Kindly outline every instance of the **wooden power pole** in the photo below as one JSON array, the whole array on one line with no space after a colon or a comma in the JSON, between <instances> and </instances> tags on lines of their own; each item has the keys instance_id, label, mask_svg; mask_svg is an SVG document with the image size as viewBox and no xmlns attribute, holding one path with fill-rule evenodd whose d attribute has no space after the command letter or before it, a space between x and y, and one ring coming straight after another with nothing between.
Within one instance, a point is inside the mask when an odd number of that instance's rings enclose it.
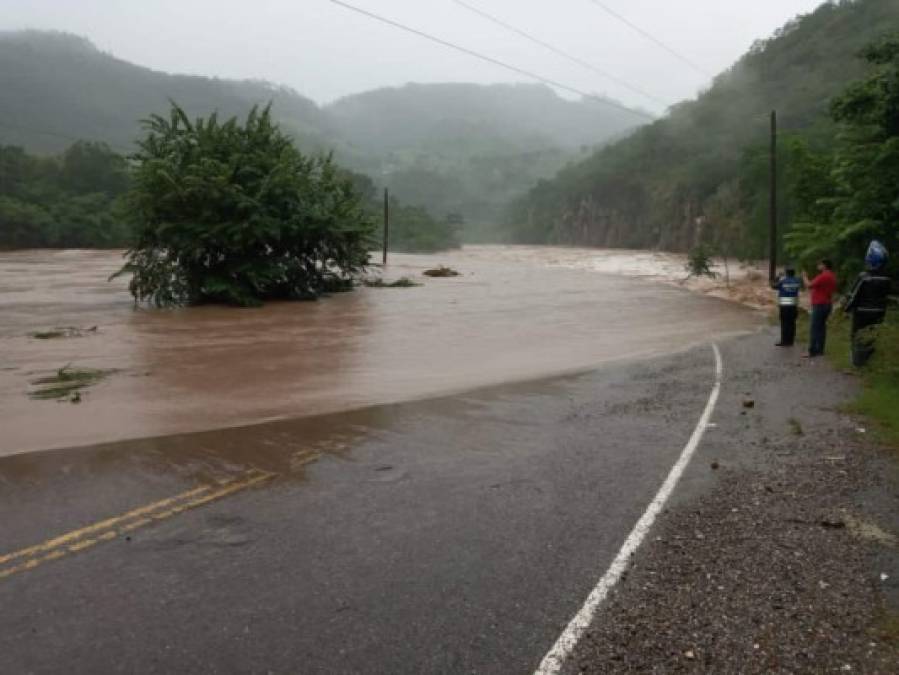
<instances>
[{"instance_id":1,"label":"wooden power pole","mask_svg":"<svg viewBox=\"0 0 899 675\"><path fill-rule=\"evenodd\" d=\"M382 264L386 267L388 254L389 228L389 196L388 189L385 187L384 194L384 212L383 235L383 249Z\"/></svg>"},{"instance_id":2,"label":"wooden power pole","mask_svg":"<svg viewBox=\"0 0 899 675\"><path fill-rule=\"evenodd\" d=\"M776 280L777 266L777 251L778 247L777 234L778 227L777 194L777 115L776 111L772 111L770 121L770 173L769 234L769 280L772 284Z\"/></svg>"}]
</instances>

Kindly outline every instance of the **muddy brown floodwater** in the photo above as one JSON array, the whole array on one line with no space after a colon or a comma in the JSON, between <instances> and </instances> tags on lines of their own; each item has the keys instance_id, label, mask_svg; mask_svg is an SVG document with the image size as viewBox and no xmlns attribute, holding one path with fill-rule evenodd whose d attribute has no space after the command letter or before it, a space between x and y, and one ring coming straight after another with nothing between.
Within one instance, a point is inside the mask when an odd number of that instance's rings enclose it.
<instances>
[{"instance_id":1,"label":"muddy brown floodwater","mask_svg":"<svg viewBox=\"0 0 899 675\"><path fill-rule=\"evenodd\" d=\"M406 275L423 284L414 288L364 288L315 302L271 303L257 310L209 306L171 310L136 309L127 293L127 280L106 281L122 260L119 252L75 251L29 251L0 254L0 455L180 432L220 428L340 411L588 369L604 362L673 352L711 339L756 329L761 315L736 304L694 294L659 281L683 273L679 259L661 254L556 248L481 246L439 255L393 255L384 277L391 280ZM68 364L117 371L83 393L81 404L31 399L32 381ZM32 332L60 327L94 328L77 337L35 339ZM427 279L422 270L443 263L462 272L457 278Z\"/></svg>"}]
</instances>

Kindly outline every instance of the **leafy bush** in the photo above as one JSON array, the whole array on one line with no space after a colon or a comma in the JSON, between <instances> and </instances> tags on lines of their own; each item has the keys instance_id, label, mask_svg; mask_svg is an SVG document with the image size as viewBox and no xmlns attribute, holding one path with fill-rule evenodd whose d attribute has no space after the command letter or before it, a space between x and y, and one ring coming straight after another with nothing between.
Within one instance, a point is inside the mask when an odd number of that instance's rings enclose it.
<instances>
[{"instance_id":1,"label":"leafy bush","mask_svg":"<svg viewBox=\"0 0 899 675\"><path fill-rule=\"evenodd\" d=\"M144 122L148 134L139 143L128 207L136 226L136 242L128 253L128 262L118 274L131 273L130 289L136 300L168 305L220 302L250 307L275 298L313 298L331 290L349 288L351 277L366 266L373 225L351 181L326 157L303 156L272 121L269 108L252 110L242 125L234 118L221 124L215 115L192 122L174 102L168 119L156 114Z\"/></svg>"},{"instance_id":2,"label":"leafy bush","mask_svg":"<svg viewBox=\"0 0 899 675\"><path fill-rule=\"evenodd\" d=\"M710 248L704 244L699 244L690 250L687 260L686 268L690 276L699 276L716 277L717 273L712 270L712 252Z\"/></svg>"}]
</instances>

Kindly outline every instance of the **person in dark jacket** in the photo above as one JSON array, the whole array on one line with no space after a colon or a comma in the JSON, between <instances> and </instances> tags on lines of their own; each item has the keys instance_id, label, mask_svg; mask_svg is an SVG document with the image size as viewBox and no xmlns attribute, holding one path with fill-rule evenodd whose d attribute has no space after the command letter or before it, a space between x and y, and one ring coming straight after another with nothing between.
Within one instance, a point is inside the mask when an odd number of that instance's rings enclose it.
<instances>
[{"instance_id":1,"label":"person in dark jacket","mask_svg":"<svg viewBox=\"0 0 899 675\"><path fill-rule=\"evenodd\" d=\"M783 276L779 277L772 287L778 291L778 300L781 337L776 346L781 347L788 347L793 346L795 338L800 292L803 286L802 280L796 276L795 269L791 267L787 267Z\"/></svg>"},{"instance_id":2,"label":"person in dark jacket","mask_svg":"<svg viewBox=\"0 0 899 675\"><path fill-rule=\"evenodd\" d=\"M866 270L859 275L843 306L844 311L852 315L851 339L851 354L853 366L862 367L874 353L873 337L863 329L882 323L885 318L889 293L891 288L891 279L882 273L888 258L888 252L882 244L875 240L870 244L866 257Z\"/></svg>"}]
</instances>

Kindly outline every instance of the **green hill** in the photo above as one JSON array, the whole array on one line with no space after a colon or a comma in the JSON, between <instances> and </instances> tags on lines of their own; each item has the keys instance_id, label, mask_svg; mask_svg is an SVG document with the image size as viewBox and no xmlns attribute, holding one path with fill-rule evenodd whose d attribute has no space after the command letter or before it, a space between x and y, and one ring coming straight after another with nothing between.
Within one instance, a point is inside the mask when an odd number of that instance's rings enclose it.
<instances>
[{"instance_id":1,"label":"green hill","mask_svg":"<svg viewBox=\"0 0 899 675\"><path fill-rule=\"evenodd\" d=\"M121 150L131 151L134 138L139 134L139 121L152 112L166 112L170 98L176 100L192 115L205 115L215 109L225 116L245 115L254 104L272 100L284 127L305 143L324 143L331 137L325 116L312 101L287 88L260 81L233 81L194 76L172 75L133 65L98 50L86 39L64 33L22 31L0 33L0 143L21 146L30 151L49 154L61 152L75 140L103 141Z\"/></svg>"},{"instance_id":2,"label":"green hill","mask_svg":"<svg viewBox=\"0 0 899 675\"><path fill-rule=\"evenodd\" d=\"M0 145L16 145L40 154L57 154L79 139L106 142L120 152L129 152L139 131L138 121L152 112L167 111L169 98L175 100L192 116L206 115L217 109L222 116L244 116L253 104L273 101L273 115L306 151L334 151L339 163L372 176L379 186L388 186L406 203L423 205L437 217L457 212L469 222L496 221L508 201L532 187L538 179L550 176L568 162L643 122L645 118L593 101L567 101L543 86L412 85L351 96L323 108L292 90L261 81L238 81L163 73L125 62L95 48L87 39L63 33L25 31L0 34Z\"/></svg>"},{"instance_id":3,"label":"green hill","mask_svg":"<svg viewBox=\"0 0 899 675\"><path fill-rule=\"evenodd\" d=\"M426 204L437 213L459 212L481 221L498 222L509 202L577 157L583 157L605 141L620 136L646 119L597 101L571 101L560 98L548 87L537 85L410 84L404 87L378 90L344 98L326 108L333 124L347 144L353 166L388 184L406 200Z\"/></svg>"},{"instance_id":4,"label":"green hill","mask_svg":"<svg viewBox=\"0 0 899 675\"><path fill-rule=\"evenodd\" d=\"M825 147L833 141L835 130L827 114L831 99L867 72L870 66L856 55L865 45L899 26L899 0L846 0L826 3L813 12L793 20L768 39L757 43L732 68L718 76L711 87L696 99L674 107L666 117L568 167L551 180L542 182L512 207L509 223L515 239L523 241L684 250L710 235L721 246L746 256L763 254L767 227L767 154L769 111L778 110L781 134L782 220L789 226L794 177L791 168L807 148Z\"/></svg>"}]
</instances>

